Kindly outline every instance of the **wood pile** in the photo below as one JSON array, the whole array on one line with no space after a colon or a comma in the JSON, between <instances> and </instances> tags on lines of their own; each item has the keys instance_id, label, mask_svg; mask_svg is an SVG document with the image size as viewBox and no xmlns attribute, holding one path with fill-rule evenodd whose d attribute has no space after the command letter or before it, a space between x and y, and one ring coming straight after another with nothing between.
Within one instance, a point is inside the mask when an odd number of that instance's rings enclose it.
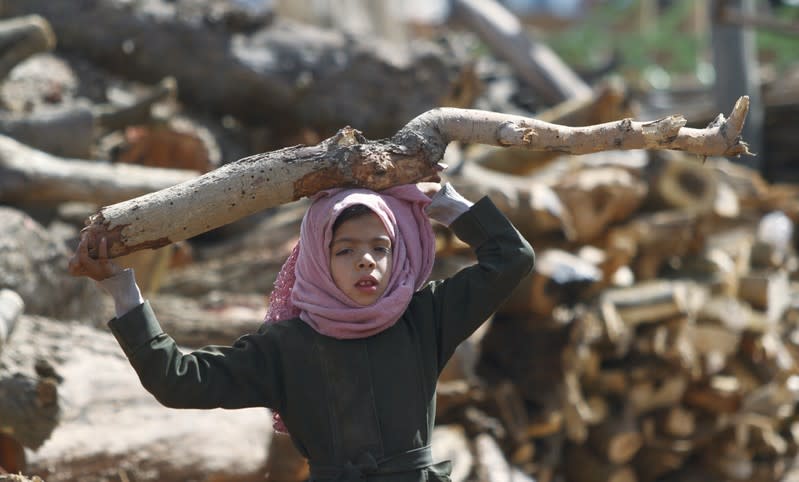
<instances>
[{"instance_id":1,"label":"wood pile","mask_svg":"<svg viewBox=\"0 0 799 482\"><path fill-rule=\"evenodd\" d=\"M193 412L162 408L139 385L117 345L102 325L114 311L92 283L67 276L66 261L85 218L97 209L191 179L223 162L293 144L311 145L349 123L373 136L389 135L415 115L436 106L476 106L500 112L520 112L478 79L470 64L439 45L420 43L405 51L269 16L244 15L241 2L94 1L84 9L49 0L6 0L0 22L0 408L0 480L28 480L2 472L24 471L54 481L188 481L305 480L308 468L287 438L273 435L266 410ZM795 226L799 217L799 186L767 182L755 173L725 161L637 151L566 157L560 153L450 145L446 178L471 200L488 194L532 243L538 254L537 270L513 293L495 318L459 348L439 383L435 459L452 459L454 482L542 481L781 480L799 449L799 378L794 369L799 351L799 300ZM272 209L177 244L132 253L119 261L132 267L166 330L187 348L230 341L260 325L274 277L294 243L305 204L301 201ZM636 116L629 92L615 82L588 87L544 47L508 25L486 1L455 1L459 18L497 54L505 50L509 80L518 80L539 93L537 119L564 125L590 125ZM769 119L769 158L787 167L795 158L789 111ZM440 229L434 277L444 277L472 261L470 251L448 232ZM781 98L796 85L788 81L770 98Z\"/></svg>"},{"instance_id":2,"label":"wood pile","mask_svg":"<svg viewBox=\"0 0 799 482\"><path fill-rule=\"evenodd\" d=\"M540 182L567 206L551 229L531 216L516 223L537 250L537 269L500 309L487 329L469 341L480 354L457 358L451 363L462 366L443 378L439 387L439 423L460 425L471 438L490 435L513 465L536 480L597 481L714 480L781 481L799 449L797 358L799 354L799 272L795 227L799 217L799 187L790 185L769 185L756 173L715 158L703 161L675 155L640 156L637 164L601 156L599 162L583 157L547 181L501 183L505 199L521 199L520 190ZM454 253L463 248L454 239L443 250ZM470 179L452 179L467 191ZM528 208L516 202L507 213ZM578 184L580 196L570 194Z\"/></svg>"}]
</instances>

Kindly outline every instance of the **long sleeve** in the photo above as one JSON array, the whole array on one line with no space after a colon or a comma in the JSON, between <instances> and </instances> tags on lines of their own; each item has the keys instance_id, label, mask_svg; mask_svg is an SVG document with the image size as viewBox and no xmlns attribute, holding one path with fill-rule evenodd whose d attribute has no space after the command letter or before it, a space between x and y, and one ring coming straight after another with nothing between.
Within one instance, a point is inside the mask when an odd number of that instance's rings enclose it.
<instances>
[{"instance_id":1,"label":"long sleeve","mask_svg":"<svg viewBox=\"0 0 799 482\"><path fill-rule=\"evenodd\" d=\"M186 354L182 353L173 339L163 332L148 302L144 302L120 317L112 319L108 325L137 373L143 386L164 405L173 408L240 408L258 406L280 409L282 397L282 364L276 330L268 328L257 334L242 336L230 347L211 346Z\"/></svg>"},{"instance_id":2,"label":"long sleeve","mask_svg":"<svg viewBox=\"0 0 799 482\"><path fill-rule=\"evenodd\" d=\"M120 317L134 308L142 304L144 301L139 288L136 282L133 268L126 268L116 275L101 281L96 282L98 286L113 298L115 306L116 317Z\"/></svg>"},{"instance_id":3,"label":"long sleeve","mask_svg":"<svg viewBox=\"0 0 799 482\"><path fill-rule=\"evenodd\" d=\"M477 257L477 263L460 271L448 279L432 283L429 287L433 297L434 318L437 322L439 346L439 371L443 367L458 345L476 330L494 312L516 287L520 281L532 271L535 258L533 250L529 244L486 196L456 219L450 226L458 237L474 249Z\"/></svg>"}]
</instances>

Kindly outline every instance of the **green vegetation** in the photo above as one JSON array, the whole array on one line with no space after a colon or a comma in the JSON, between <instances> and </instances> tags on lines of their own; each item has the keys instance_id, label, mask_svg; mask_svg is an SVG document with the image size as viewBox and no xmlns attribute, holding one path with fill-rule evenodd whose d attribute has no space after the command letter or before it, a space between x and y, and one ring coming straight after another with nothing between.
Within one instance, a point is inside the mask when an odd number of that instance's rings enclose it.
<instances>
[{"instance_id":1,"label":"green vegetation","mask_svg":"<svg viewBox=\"0 0 799 482\"><path fill-rule=\"evenodd\" d=\"M701 2L701 6L696 7L696 0L677 0L660 14L654 14L649 18L642 18L639 1L619 0L608 0L595 8L583 18L567 29L547 35L547 41L569 64L589 69L597 68L615 52L621 57L621 73L626 77L639 78L653 72L661 72L667 75L692 74L703 80L703 69L712 62L710 48L710 32L706 24L697 28L694 16L698 14L706 17L709 13L698 9L707 9L707 2ZM757 30L758 54L762 62L772 64L780 71L799 62L799 36ZM784 20L799 21L799 8L784 7L776 10L773 14ZM762 5L761 11L767 11L767 1L758 0Z\"/></svg>"}]
</instances>

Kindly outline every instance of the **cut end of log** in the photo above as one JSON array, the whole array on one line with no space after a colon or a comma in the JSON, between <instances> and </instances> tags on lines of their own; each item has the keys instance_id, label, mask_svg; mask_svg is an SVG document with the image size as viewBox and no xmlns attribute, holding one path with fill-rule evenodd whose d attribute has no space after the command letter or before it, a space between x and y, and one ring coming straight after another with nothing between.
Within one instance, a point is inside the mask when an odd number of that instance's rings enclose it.
<instances>
[{"instance_id":1,"label":"cut end of log","mask_svg":"<svg viewBox=\"0 0 799 482\"><path fill-rule=\"evenodd\" d=\"M96 259L99 255L98 251L100 240L104 238L107 239L108 255L111 259L144 249L156 249L174 243L171 239L164 237L156 239L144 241L135 245L129 245L125 243L122 232L128 225L119 225L109 230L102 210L100 212L90 216L86 222L86 225L81 232L81 236L88 236L88 251L90 256Z\"/></svg>"}]
</instances>

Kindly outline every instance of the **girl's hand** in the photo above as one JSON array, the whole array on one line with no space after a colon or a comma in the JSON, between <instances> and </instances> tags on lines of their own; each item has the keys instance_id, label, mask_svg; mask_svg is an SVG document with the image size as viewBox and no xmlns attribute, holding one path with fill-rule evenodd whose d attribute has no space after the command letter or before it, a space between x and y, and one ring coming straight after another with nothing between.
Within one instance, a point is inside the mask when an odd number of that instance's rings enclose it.
<instances>
[{"instance_id":1,"label":"girl's hand","mask_svg":"<svg viewBox=\"0 0 799 482\"><path fill-rule=\"evenodd\" d=\"M75 253L69 261L69 271L72 276L86 276L97 281L101 281L119 273L123 270L117 264L108 258L107 238L101 238L98 249L98 259L91 258L88 251L89 239L84 233Z\"/></svg>"}]
</instances>

